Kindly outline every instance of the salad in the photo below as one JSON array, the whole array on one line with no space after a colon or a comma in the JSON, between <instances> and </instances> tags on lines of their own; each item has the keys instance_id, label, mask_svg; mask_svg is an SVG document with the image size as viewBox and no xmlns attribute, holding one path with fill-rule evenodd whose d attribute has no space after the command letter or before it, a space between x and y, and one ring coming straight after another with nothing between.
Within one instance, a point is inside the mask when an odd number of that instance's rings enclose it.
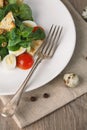
<instances>
[{"instance_id":1,"label":"salad","mask_svg":"<svg viewBox=\"0 0 87 130\"><path fill-rule=\"evenodd\" d=\"M23 0L0 0L0 60L2 65L9 69L13 69L16 67L18 67L22 69L29 69L32 65L34 61L33 58L33 56L36 51L42 43L45 37L45 33L43 28L37 25L34 21L34 19L32 15L32 11L30 7L26 4L21 1Z\"/></svg>"}]
</instances>

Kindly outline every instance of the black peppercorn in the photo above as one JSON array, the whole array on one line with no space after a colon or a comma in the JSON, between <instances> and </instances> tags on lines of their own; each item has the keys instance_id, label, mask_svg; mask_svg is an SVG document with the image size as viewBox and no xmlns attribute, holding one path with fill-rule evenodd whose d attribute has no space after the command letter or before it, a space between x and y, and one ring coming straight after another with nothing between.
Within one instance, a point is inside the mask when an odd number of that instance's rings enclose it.
<instances>
[{"instance_id":1,"label":"black peppercorn","mask_svg":"<svg viewBox=\"0 0 87 130\"><path fill-rule=\"evenodd\" d=\"M33 96L32 97L31 95L30 100L34 102L35 101L37 100L37 97Z\"/></svg>"},{"instance_id":2,"label":"black peppercorn","mask_svg":"<svg viewBox=\"0 0 87 130\"><path fill-rule=\"evenodd\" d=\"M44 93L43 96L45 98L49 98L51 96L47 93Z\"/></svg>"}]
</instances>

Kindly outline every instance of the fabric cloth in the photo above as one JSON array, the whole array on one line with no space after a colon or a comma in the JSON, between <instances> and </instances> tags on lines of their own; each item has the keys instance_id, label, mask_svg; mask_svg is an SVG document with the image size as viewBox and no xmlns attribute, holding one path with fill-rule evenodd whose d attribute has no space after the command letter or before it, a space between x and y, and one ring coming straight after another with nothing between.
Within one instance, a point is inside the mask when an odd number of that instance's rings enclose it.
<instances>
[{"instance_id":1,"label":"fabric cloth","mask_svg":"<svg viewBox=\"0 0 87 130\"><path fill-rule=\"evenodd\" d=\"M73 57L72 56L71 60L63 72L49 83L46 85L42 87L37 89L30 92L25 93L22 98L19 106L17 111L13 117L12 117L19 127L22 128L34 122L47 115L61 107L82 95L86 93L87 93L87 68L86 70L87 62L87 25L81 17L68 1L69 0L62 0L69 10L74 20L74 21L76 28L77 37L76 46ZM78 74L80 78L80 83L78 87L74 88L69 88L64 85L63 78L64 73L69 73L67 72L72 72ZM0 98L4 105L5 104L9 101L12 96L0 96ZM48 95L45 94L45 96L43 95L44 93L48 93ZM34 98L35 96L37 99L37 100ZM30 98L33 97L33 99Z\"/></svg>"}]
</instances>

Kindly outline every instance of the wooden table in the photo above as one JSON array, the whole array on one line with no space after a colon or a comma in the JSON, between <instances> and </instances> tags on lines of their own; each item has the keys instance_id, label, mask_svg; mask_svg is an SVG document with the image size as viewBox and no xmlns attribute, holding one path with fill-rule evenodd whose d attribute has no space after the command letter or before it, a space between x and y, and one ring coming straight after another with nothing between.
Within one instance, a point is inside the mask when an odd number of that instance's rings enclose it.
<instances>
[{"instance_id":1,"label":"wooden table","mask_svg":"<svg viewBox=\"0 0 87 130\"><path fill-rule=\"evenodd\" d=\"M60 109L45 117L33 124L28 127L27 127L22 130L87 130L87 94L86 94L82 96L76 100L68 104ZM20 130L13 120L11 119L4 118L0 116L0 130ZM87 0L70 0L70 1L72 4L80 14L81 14L83 7L87 5Z\"/></svg>"}]
</instances>

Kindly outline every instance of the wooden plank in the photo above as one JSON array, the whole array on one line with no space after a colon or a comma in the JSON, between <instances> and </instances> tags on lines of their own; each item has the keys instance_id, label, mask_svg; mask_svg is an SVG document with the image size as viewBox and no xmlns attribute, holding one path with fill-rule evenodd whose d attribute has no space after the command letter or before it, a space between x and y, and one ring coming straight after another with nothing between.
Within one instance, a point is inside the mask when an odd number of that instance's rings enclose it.
<instances>
[{"instance_id":1,"label":"wooden plank","mask_svg":"<svg viewBox=\"0 0 87 130\"><path fill-rule=\"evenodd\" d=\"M87 6L87 0L81 0L83 1L79 0L69 0L78 12L81 14L84 7Z\"/></svg>"},{"instance_id":2,"label":"wooden plank","mask_svg":"<svg viewBox=\"0 0 87 130\"><path fill-rule=\"evenodd\" d=\"M56 111L49 115L50 116L45 117L42 119L38 121L30 126L25 128L24 130L86 130L87 128L87 95L85 95L81 97L71 103ZM20 130L16 125L12 119L9 119L0 117L0 130Z\"/></svg>"}]
</instances>

